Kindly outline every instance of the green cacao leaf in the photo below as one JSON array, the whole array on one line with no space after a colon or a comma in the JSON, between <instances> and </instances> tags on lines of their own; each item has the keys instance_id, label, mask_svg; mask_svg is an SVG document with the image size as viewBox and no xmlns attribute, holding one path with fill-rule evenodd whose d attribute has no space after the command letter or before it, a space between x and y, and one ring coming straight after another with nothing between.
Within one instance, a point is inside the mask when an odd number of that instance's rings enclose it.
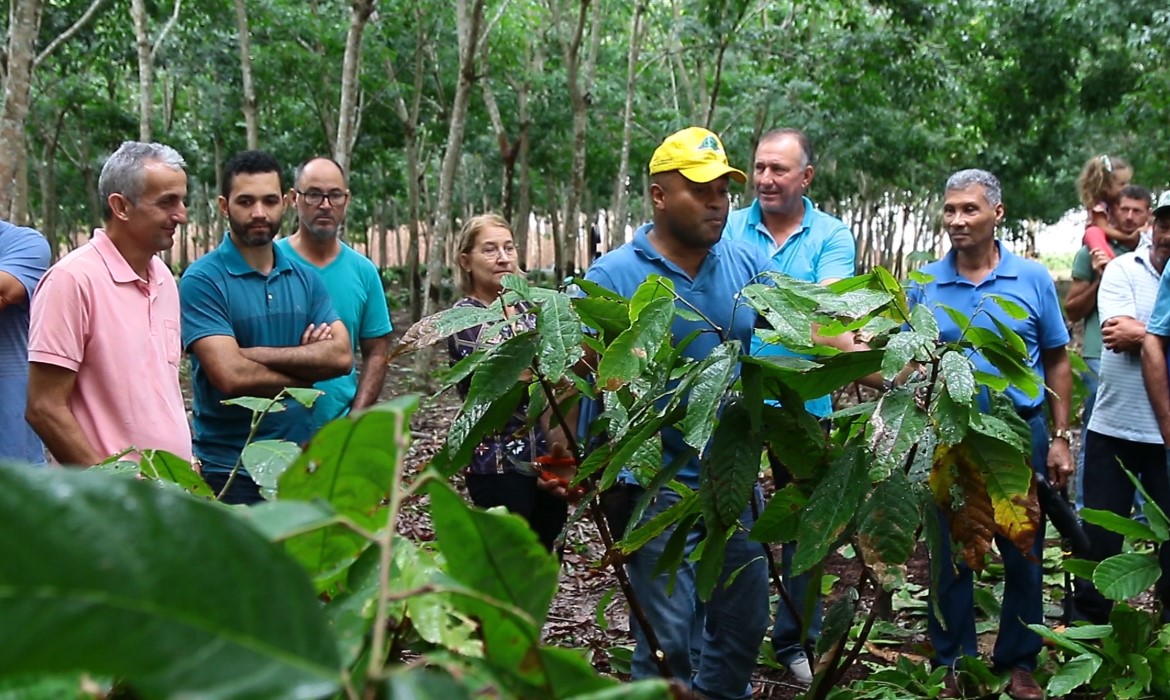
<instances>
[{"instance_id":1,"label":"green cacao leaf","mask_svg":"<svg viewBox=\"0 0 1170 700\"><path fill-rule=\"evenodd\" d=\"M1149 554L1124 553L1104 559L1094 570L1093 583L1106 598L1116 601L1123 601L1145 591L1156 582L1161 573L1157 558Z\"/></svg>"},{"instance_id":2,"label":"green cacao leaf","mask_svg":"<svg viewBox=\"0 0 1170 700\"><path fill-rule=\"evenodd\" d=\"M342 420L333 421L317 433L295 463L279 477L278 496L281 500L311 501L319 499L369 532L376 532L386 526L391 489L396 488L401 476L397 470L410 445L409 420L419 404L416 396L402 396ZM341 524L292 537L285 544L286 548L312 575L320 590L327 590L370 544L369 540Z\"/></svg>"},{"instance_id":3,"label":"green cacao leaf","mask_svg":"<svg viewBox=\"0 0 1170 700\"><path fill-rule=\"evenodd\" d=\"M0 657L8 673L59 673L79 671L126 679L143 697L324 697L340 690L340 659L317 598L303 570L286 554L225 507L141 482L70 470L37 470L0 465L0 506L7 527L21 536L0 538ZM209 591L230 591L230 595L209 597Z\"/></svg>"},{"instance_id":4,"label":"green cacao leaf","mask_svg":"<svg viewBox=\"0 0 1170 700\"><path fill-rule=\"evenodd\" d=\"M850 446L833 464L813 493L800 523L797 540L802 544L797 550L793 563L794 572L799 573L810 569L824 558L854 521L862 497L870 488L864 452L858 446Z\"/></svg>"},{"instance_id":5,"label":"green cacao leaf","mask_svg":"<svg viewBox=\"0 0 1170 700\"><path fill-rule=\"evenodd\" d=\"M714 434L710 448L700 463L700 495L702 499L704 516L711 531L724 530L735 524L749 503L759 470L763 445L761 436L752 433L747 409L739 402L733 402L724 410Z\"/></svg>"}]
</instances>

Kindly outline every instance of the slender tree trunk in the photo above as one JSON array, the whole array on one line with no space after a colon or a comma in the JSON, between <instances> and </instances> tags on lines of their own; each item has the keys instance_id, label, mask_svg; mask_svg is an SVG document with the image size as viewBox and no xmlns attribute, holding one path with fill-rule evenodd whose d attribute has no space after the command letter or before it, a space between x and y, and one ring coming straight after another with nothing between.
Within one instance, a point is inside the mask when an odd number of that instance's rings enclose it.
<instances>
[{"instance_id":1,"label":"slender tree trunk","mask_svg":"<svg viewBox=\"0 0 1170 700\"><path fill-rule=\"evenodd\" d=\"M357 135L360 115L359 98L361 58L361 48L364 29L374 9L375 0L353 0L351 19L347 35L341 82L341 94L338 112L337 131L334 147L334 158L345 171L349 171L349 162Z\"/></svg>"},{"instance_id":2,"label":"slender tree trunk","mask_svg":"<svg viewBox=\"0 0 1170 700\"><path fill-rule=\"evenodd\" d=\"M243 91L242 102L242 108L245 120L247 149L259 149L257 100L253 78L252 63L246 4L246 0L234 0L235 7Z\"/></svg>"},{"instance_id":3,"label":"slender tree trunk","mask_svg":"<svg viewBox=\"0 0 1170 700\"><path fill-rule=\"evenodd\" d=\"M153 106L153 63L146 0L131 0L131 13L135 32L138 61L139 87L139 141L150 142L152 135L151 125Z\"/></svg>"},{"instance_id":4,"label":"slender tree trunk","mask_svg":"<svg viewBox=\"0 0 1170 700\"><path fill-rule=\"evenodd\" d=\"M484 0L468 0L456 0L457 27L460 59L459 75L449 119L445 151L440 172L438 197L434 212L434 228L427 258L425 287L427 292L423 299L423 317L433 313L438 302L444 253L452 222L451 209L454 197L456 172L461 156L471 89L475 79L475 61L483 18Z\"/></svg>"},{"instance_id":5,"label":"slender tree trunk","mask_svg":"<svg viewBox=\"0 0 1170 700\"><path fill-rule=\"evenodd\" d=\"M627 63L626 95L623 114L623 129L618 172L614 185L614 200L612 206L613 215L608 233L608 249L613 250L624 242L627 223L627 218L629 167L629 153L632 139L633 111L640 40L642 32L642 20L646 5L645 0L639 0L635 5L631 23Z\"/></svg>"},{"instance_id":6,"label":"slender tree trunk","mask_svg":"<svg viewBox=\"0 0 1170 700\"><path fill-rule=\"evenodd\" d=\"M421 191L423 174L420 164L420 151L418 123L420 111L427 43L425 27L421 10L416 6L415 10L416 32L412 74L413 78L412 102L408 108L401 89L395 91L395 109L404 129L408 187L408 252L405 262L402 258L399 243L399 264L405 265L410 296L410 311L412 323L422 317L423 304L422 299L423 280L420 268L420 229L422 218ZM398 84L392 60L387 59L385 66L391 85Z\"/></svg>"},{"instance_id":7,"label":"slender tree trunk","mask_svg":"<svg viewBox=\"0 0 1170 700\"><path fill-rule=\"evenodd\" d=\"M13 4L10 8L6 55L7 64L3 87L3 104L0 108L0 219L17 220L19 211L24 208L18 201L18 174L26 167L27 157L25 134L25 123L30 105L31 83L36 42L43 8L43 0L11 0Z\"/></svg>"},{"instance_id":8,"label":"slender tree trunk","mask_svg":"<svg viewBox=\"0 0 1170 700\"><path fill-rule=\"evenodd\" d=\"M440 300L440 286L442 278L443 255L452 223L451 214L455 177L461 154L471 90L475 79L475 65L483 22L484 0L456 0L455 5L458 42L460 58L458 80L450 114L445 151L440 172L438 199L434 217L435 226L431 239L426 263L425 294L423 298L422 316L426 316L434 312ZM430 352L417 353L414 371L416 385L424 383L429 374Z\"/></svg>"},{"instance_id":9,"label":"slender tree trunk","mask_svg":"<svg viewBox=\"0 0 1170 700\"><path fill-rule=\"evenodd\" d=\"M586 140L588 121L589 95L600 38L600 18L593 18L590 42L583 57L582 52L586 28L595 9L592 0L580 0L577 18L571 36L562 38L572 113L572 154L571 183L562 224L562 240L559 247L561 255L556 262L556 275L560 280L576 272L576 253L580 222L580 207L585 188ZM558 5L554 3L554 21L560 27Z\"/></svg>"},{"instance_id":10,"label":"slender tree trunk","mask_svg":"<svg viewBox=\"0 0 1170 700\"><path fill-rule=\"evenodd\" d=\"M131 0L131 14L134 26L138 59L139 85L139 141L148 142L152 140L154 61L157 51L163 44L166 37L177 21L181 6L181 0L175 0L172 14L159 33L158 37L152 41L149 24L149 18L145 0Z\"/></svg>"}]
</instances>

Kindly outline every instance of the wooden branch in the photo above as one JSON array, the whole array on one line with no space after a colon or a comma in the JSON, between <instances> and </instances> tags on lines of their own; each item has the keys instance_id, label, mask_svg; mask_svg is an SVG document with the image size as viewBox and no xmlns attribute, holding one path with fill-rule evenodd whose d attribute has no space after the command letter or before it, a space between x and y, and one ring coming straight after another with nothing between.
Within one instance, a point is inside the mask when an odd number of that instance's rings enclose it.
<instances>
[{"instance_id":1,"label":"wooden branch","mask_svg":"<svg viewBox=\"0 0 1170 700\"><path fill-rule=\"evenodd\" d=\"M101 8L106 0L94 0L78 20L65 31L52 40L36 57L33 62L34 70L60 46L69 40L88 24Z\"/></svg>"}]
</instances>

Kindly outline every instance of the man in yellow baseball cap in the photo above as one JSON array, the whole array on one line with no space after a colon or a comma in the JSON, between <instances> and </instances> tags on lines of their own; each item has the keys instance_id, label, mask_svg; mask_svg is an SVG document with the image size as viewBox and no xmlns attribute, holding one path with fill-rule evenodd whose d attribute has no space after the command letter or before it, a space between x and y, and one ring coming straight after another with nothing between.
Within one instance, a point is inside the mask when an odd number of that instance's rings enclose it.
<instances>
[{"instance_id":1,"label":"man in yellow baseball cap","mask_svg":"<svg viewBox=\"0 0 1170 700\"><path fill-rule=\"evenodd\" d=\"M768 254L752 246L721 238L729 209L729 181L745 182L745 173L730 166L719 138L707 129L691 127L668 136L655 152L649 166L654 221L637 228L632 241L600 257L586 272L585 278L629 298L651 274L670 279L683 305L698 313L675 318L671 330L673 344L691 338L682 353L696 362L708 357L722 341L736 339L743 348L749 347L756 313L740 301L740 291L760 273L774 269ZM702 537L702 524L693 524L679 570L669 573L658 573L657 566L674 534L673 526L631 555L626 565L629 578L674 677L711 700L738 700L751 697L750 680L760 645L769 621L767 571L758 545L746 537L754 522L752 504L744 501L741 519L745 526L730 537L725 548L721 579L707 604L700 603L696 587L696 565L689 557ZM675 427L662 429L662 465L685 461L676 478L696 490L699 485L700 461ZM646 635L634 622L635 650L630 670L634 679L658 677L659 671ZM641 517L643 524L679 502L678 492L662 486ZM632 506L644 493L645 484L626 471L614 492ZM699 650L697 663L692 663L691 649ZM617 518L629 519L629 508Z\"/></svg>"}]
</instances>

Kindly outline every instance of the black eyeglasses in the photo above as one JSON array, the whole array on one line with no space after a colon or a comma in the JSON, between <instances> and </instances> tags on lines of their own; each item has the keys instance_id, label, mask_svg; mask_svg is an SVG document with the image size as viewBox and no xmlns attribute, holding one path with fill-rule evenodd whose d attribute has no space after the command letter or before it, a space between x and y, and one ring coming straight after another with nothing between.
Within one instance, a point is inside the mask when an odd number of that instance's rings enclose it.
<instances>
[{"instance_id":1,"label":"black eyeglasses","mask_svg":"<svg viewBox=\"0 0 1170 700\"><path fill-rule=\"evenodd\" d=\"M339 207L345 204L349 197L349 193L339 190L335 190L325 193L315 190L311 190L306 192L294 189L295 192L302 197L307 205L315 207L321 205L326 198L333 207Z\"/></svg>"}]
</instances>

